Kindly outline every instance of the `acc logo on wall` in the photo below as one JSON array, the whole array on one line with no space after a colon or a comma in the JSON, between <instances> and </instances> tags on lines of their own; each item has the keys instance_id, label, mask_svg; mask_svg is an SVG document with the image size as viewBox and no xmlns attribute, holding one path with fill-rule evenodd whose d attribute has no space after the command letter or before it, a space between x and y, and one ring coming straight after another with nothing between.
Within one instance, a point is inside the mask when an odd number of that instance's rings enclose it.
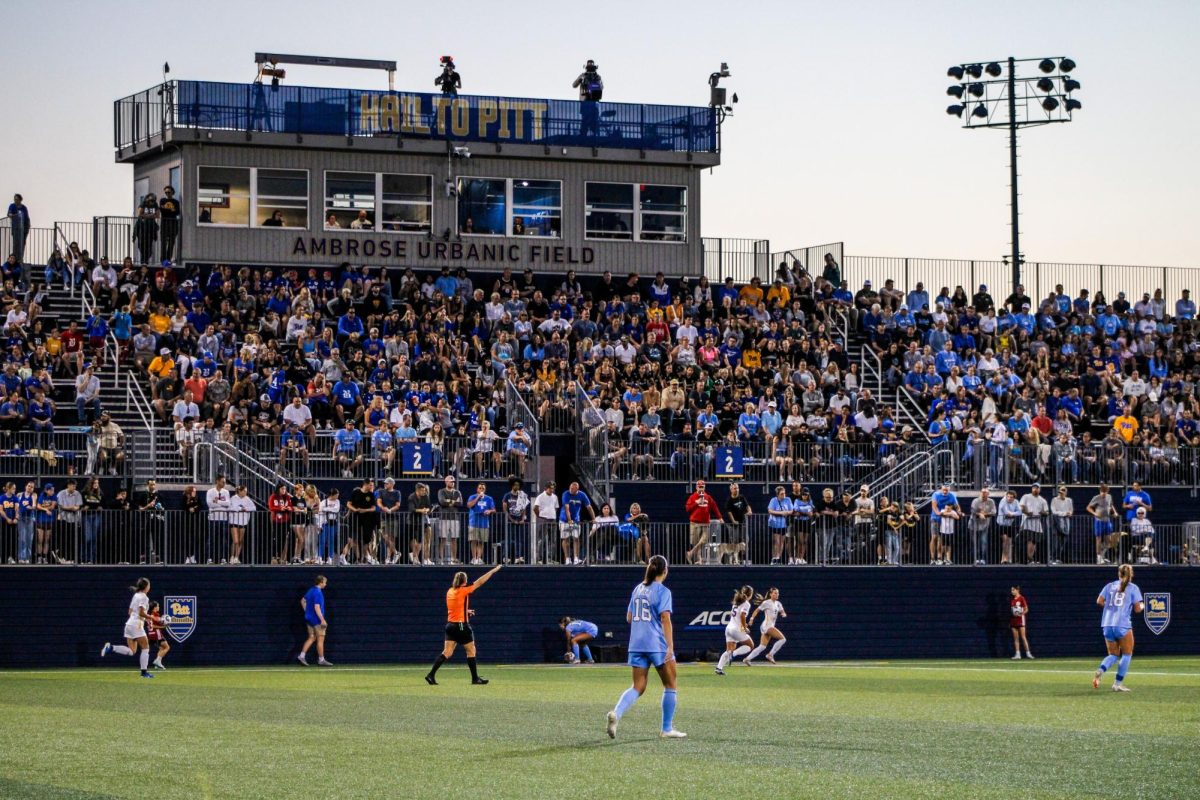
<instances>
[{"instance_id":1,"label":"acc logo on wall","mask_svg":"<svg viewBox=\"0 0 1200 800\"><path fill-rule=\"evenodd\" d=\"M725 627L732 618L732 611L728 610L718 611L701 611L685 628L691 630L718 627Z\"/></svg>"},{"instance_id":2,"label":"acc logo on wall","mask_svg":"<svg viewBox=\"0 0 1200 800\"><path fill-rule=\"evenodd\" d=\"M1171 593L1144 593L1144 620L1148 628L1156 635L1161 634L1167 627L1170 621L1171 611Z\"/></svg>"},{"instance_id":3,"label":"acc logo on wall","mask_svg":"<svg viewBox=\"0 0 1200 800\"><path fill-rule=\"evenodd\" d=\"M197 598L193 596L164 596L164 614L172 619L166 626L167 633L177 642L183 643L195 630L197 618Z\"/></svg>"}]
</instances>

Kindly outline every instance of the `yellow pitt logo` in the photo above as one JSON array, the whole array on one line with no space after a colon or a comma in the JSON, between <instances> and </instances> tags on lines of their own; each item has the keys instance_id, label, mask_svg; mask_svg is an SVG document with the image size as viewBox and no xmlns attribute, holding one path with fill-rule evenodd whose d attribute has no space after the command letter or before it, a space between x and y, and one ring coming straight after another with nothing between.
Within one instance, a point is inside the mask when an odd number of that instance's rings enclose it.
<instances>
[{"instance_id":1,"label":"yellow pitt logo","mask_svg":"<svg viewBox=\"0 0 1200 800\"><path fill-rule=\"evenodd\" d=\"M191 616L191 607L189 603L174 601L171 604L171 616Z\"/></svg>"}]
</instances>

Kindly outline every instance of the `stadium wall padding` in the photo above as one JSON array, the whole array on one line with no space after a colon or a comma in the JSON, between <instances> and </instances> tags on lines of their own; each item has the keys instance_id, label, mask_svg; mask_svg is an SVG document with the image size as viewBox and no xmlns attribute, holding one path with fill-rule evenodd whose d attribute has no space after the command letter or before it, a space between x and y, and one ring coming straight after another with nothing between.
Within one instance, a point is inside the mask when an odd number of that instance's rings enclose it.
<instances>
[{"instance_id":1,"label":"stadium wall padding","mask_svg":"<svg viewBox=\"0 0 1200 800\"><path fill-rule=\"evenodd\" d=\"M337 664L429 662L441 648L445 616L444 596L454 571L450 568L199 567L195 568L98 567L94 568L11 568L0 571L0 668L134 665L132 659L115 656L99 660L101 644L121 639L130 594L126 587L143 575L152 580L152 600L169 595L196 596L196 628L183 643L173 643L169 666L291 664L306 633L299 601L319 570L327 575L328 657ZM671 572L677 648L681 661L723 648L722 615L736 587L747 582L760 592L776 585L789 616L779 624L789 641L781 656L791 659L998 658L1011 656L1008 602L1010 585L1020 584L1031 605L1028 634L1036 656L1103 656L1096 595L1117 570L1097 567L795 568L687 567ZM481 662L545 662L566 650L556 623L564 614L596 622L608 658L622 658L628 632L624 617L628 596L642 573L631 567L562 568L516 567L502 570L472 598ZM1137 655L1200 654L1200 570L1180 567L1138 568L1135 580L1144 592L1171 593L1170 625L1156 636L1136 614ZM472 579L484 570L470 568Z\"/></svg>"}]
</instances>

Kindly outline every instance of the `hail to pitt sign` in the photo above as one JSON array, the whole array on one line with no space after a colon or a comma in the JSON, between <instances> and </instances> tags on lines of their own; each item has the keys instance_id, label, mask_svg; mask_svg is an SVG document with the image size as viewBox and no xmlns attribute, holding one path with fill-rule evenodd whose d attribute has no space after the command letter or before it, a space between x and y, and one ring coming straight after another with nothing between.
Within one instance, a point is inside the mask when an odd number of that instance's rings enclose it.
<instances>
[{"instance_id":1,"label":"hail to pitt sign","mask_svg":"<svg viewBox=\"0 0 1200 800\"><path fill-rule=\"evenodd\" d=\"M411 241L400 239L377 239L358 236L297 236L293 242L292 255L306 257L373 258L436 263L515 264L530 265L588 265L594 262L595 256L593 248L546 244L487 244L423 240Z\"/></svg>"}]
</instances>

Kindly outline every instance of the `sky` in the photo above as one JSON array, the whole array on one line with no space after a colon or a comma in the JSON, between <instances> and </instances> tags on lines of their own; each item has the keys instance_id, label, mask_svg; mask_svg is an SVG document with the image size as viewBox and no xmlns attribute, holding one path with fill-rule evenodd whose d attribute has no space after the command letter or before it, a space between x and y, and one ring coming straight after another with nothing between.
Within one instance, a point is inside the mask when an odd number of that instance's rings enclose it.
<instances>
[{"instance_id":1,"label":"sky","mask_svg":"<svg viewBox=\"0 0 1200 800\"><path fill-rule=\"evenodd\" d=\"M22 192L37 226L130 212L132 168L112 162L112 101L158 83L165 59L174 78L238 82L252 81L256 50L398 61L397 88L430 91L441 53L454 55L467 93L574 99L570 84L587 58L596 59L605 81L605 101L706 105L708 74L727 61L733 74L724 83L741 101L724 127L722 165L703 177L702 235L770 239L772 251L839 241L854 255L997 259L1009 250L1008 136L1001 131L967 130L946 113L947 66L967 61L1068 55L1076 61L1082 107L1070 124L1027 129L1020 137L1022 251L1028 261L1199 266L1200 105L1185 101L1200 26L1200 3L1171 0L1152 2L857 2L635 2L508 4L470 0L442 3L288 0L256 4L224 0L131 7L102 2L42 0L5 9L4 122L0 128L0 192ZM288 66L288 84L385 89L383 73Z\"/></svg>"}]
</instances>

